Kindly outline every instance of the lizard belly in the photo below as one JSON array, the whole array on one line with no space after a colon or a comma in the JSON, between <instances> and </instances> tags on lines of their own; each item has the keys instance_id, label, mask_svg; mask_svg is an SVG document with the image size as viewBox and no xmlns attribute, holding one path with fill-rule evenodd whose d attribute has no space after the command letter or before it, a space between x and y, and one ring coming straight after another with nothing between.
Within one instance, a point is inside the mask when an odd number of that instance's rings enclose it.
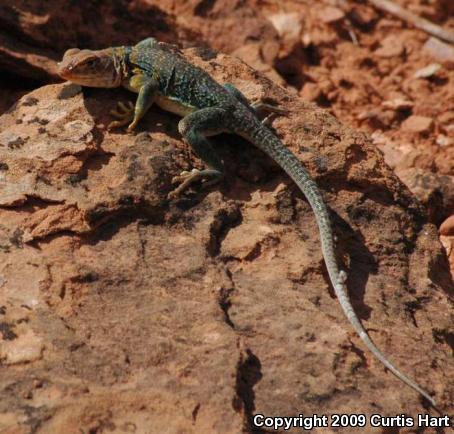
<instances>
[{"instance_id":1,"label":"lizard belly","mask_svg":"<svg viewBox=\"0 0 454 434\"><path fill-rule=\"evenodd\" d=\"M170 98L165 96L160 95L156 97L155 102L160 108L164 110L178 115L183 117L195 111L198 108L185 104L178 100Z\"/></svg>"}]
</instances>

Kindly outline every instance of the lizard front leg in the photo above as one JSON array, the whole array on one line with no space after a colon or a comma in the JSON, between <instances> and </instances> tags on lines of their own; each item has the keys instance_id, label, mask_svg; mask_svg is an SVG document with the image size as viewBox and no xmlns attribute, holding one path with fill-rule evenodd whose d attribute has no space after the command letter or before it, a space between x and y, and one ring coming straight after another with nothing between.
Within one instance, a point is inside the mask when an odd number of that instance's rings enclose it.
<instances>
[{"instance_id":1,"label":"lizard front leg","mask_svg":"<svg viewBox=\"0 0 454 434\"><path fill-rule=\"evenodd\" d=\"M223 162L218 155L213 146L206 137L208 135L214 135L226 131L225 120L228 115L228 110L216 107L211 107L198 110L188 115L181 120L178 125L179 131L186 142L190 144L195 153L199 156L208 167L207 169L201 170L194 169L190 172L183 172L181 175L174 178L172 182L182 182L176 189L169 193L169 198L174 198L183 192L189 185L198 180L209 178L204 184L204 186L210 185L222 179L224 172Z\"/></svg>"},{"instance_id":2,"label":"lizard front leg","mask_svg":"<svg viewBox=\"0 0 454 434\"><path fill-rule=\"evenodd\" d=\"M140 120L145 114L154 102L158 88L158 83L154 78L148 77L140 73L139 73L132 76L127 83L123 85L130 90L139 93L133 111L131 108L124 110L124 113L119 115L123 118L120 120L114 121L109 124L108 128L118 127L124 125L132 120L127 129L130 132L135 128ZM113 115L117 115L114 111Z\"/></svg>"}]
</instances>

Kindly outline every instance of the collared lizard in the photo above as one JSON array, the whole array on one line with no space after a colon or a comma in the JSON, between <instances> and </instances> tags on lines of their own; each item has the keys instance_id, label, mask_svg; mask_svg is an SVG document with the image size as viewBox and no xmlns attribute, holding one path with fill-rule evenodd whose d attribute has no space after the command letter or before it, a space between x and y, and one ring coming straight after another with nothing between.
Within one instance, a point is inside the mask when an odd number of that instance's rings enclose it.
<instances>
[{"instance_id":1,"label":"collared lizard","mask_svg":"<svg viewBox=\"0 0 454 434\"><path fill-rule=\"evenodd\" d=\"M190 63L175 46L159 42L152 38L148 38L133 46L112 47L100 50L87 50L71 49L66 52L59 66L60 77L84 86L107 88L124 87L138 95L135 105L118 104L120 110L113 113L120 119L112 122L110 128L129 124L128 131L133 130L152 104L156 104L163 109L181 116L178 129L184 139L208 167L203 170L194 169L189 172L184 172L172 181L181 183L168 197L173 198L180 194L194 181L201 180L207 185L218 181L224 176L223 164L207 137L224 132L236 134L248 140L275 160L299 187L306 197L314 212L319 229L323 255L330 280L343 310L353 327L367 347L382 364L401 380L419 393L435 406L433 398L414 381L405 375L388 360L372 341L360 322L348 298L346 284L346 273L338 267L335 252L334 238L328 211L316 184L298 159L259 118L257 110L237 88L230 84L220 85L205 71Z\"/></svg>"}]
</instances>

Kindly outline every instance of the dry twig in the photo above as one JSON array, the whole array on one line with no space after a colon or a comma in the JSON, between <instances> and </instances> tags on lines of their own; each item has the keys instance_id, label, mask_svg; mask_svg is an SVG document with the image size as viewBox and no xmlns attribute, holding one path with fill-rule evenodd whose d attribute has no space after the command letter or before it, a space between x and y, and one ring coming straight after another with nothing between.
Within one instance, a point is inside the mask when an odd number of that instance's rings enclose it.
<instances>
[{"instance_id":1,"label":"dry twig","mask_svg":"<svg viewBox=\"0 0 454 434\"><path fill-rule=\"evenodd\" d=\"M454 33L448 30L444 29L428 20L418 16L411 12L404 9L400 6L389 0L369 0L375 7L394 15L410 23L416 27L438 38L454 44Z\"/></svg>"}]
</instances>

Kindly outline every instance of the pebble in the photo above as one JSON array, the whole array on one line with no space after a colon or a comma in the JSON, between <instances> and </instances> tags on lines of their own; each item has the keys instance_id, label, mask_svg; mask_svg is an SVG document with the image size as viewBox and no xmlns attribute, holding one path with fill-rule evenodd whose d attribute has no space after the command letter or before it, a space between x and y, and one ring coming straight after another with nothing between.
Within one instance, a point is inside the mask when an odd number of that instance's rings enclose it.
<instances>
[{"instance_id":1,"label":"pebble","mask_svg":"<svg viewBox=\"0 0 454 434\"><path fill-rule=\"evenodd\" d=\"M446 147L452 145L454 142L454 140L451 138L443 134L439 134L436 139L436 143L440 146L442 147Z\"/></svg>"},{"instance_id":2,"label":"pebble","mask_svg":"<svg viewBox=\"0 0 454 434\"><path fill-rule=\"evenodd\" d=\"M300 14L296 13L280 13L269 16L268 18L271 22L277 31L280 37L286 40L293 40L299 38L302 28L302 22Z\"/></svg>"},{"instance_id":3,"label":"pebble","mask_svg":"<svg viewBox=\"0 0 454 434\"><path fill-rule=\"evenodd\" d=\"M321 21L326 24L334 23L340 21L345 18L345 13L341 9L334 7L329 6L320 10L320 12L318 16L320 20Z\"/></svg>"},{"instance_id":4,"label":"pebble","mask_svg":"<svg viewBox=\"0 0 454 434\"><path fill-rule=\"evenodd\" d=\"M413 133L423 133L428 132L432 129L433 123L433 119L429 117L422 116L416 115L412 115L403 122L401 126L402 130Z\"/></svg>"},{"instance_id":5,"label":"pebble","mask_svg":"<svg viewBox=\"0 0 454 434\"><path fill-rule=\"evenodd\" d=\"M414 78L428 78L432 76L442 68L442 65L438 63L432 63L425 67L417 70L414 74Z\"/></svg>"},{"instance_id":6,"label":"pebble","mask_svg":"<svg viewBox=\"0 0 454 434\"><path fill-rule=\"evenodd\" d=\"M454 68L454 46L448 44L443 42L436 38L430 37L426 42L422 48L423 52L425 52L433 58L449 67Z\"/></svg>"},{"instance_id":7,"label":"pebble","mask_svg":"<svg viewBox=\"0 0 454 434\"><path fill-rule=\"evenodd\" d=\"M381 43L381 47L375 50L375 54L380 57L387 58L397 57L403 54L405 49L402 43L398 39L397 41L395 36L387 36Z\"/></svg>"},{"instance_id":8,"label":"pebble","mask_svg":"<svg viewBox=\"0 0 454 434\"><path fill-rule=\"evenodd\" d=\"M454 215L452 215L446 219L441 225L439 229L439 233L444 236L453 236L454 234Z\"/></svg>"},{"instance_id":9,"label":"pebble","mask_svg":"<svg viewBox=\"0 0 454 434\"><path fill-rule=\"evenodd\" d=\"M382 103L382 107L398 111L401 110L407 110L412 108L414 104L412 103L414 102L404 99L397 98L395 99L385 101Z\"/></svg>"}]
</instances>

